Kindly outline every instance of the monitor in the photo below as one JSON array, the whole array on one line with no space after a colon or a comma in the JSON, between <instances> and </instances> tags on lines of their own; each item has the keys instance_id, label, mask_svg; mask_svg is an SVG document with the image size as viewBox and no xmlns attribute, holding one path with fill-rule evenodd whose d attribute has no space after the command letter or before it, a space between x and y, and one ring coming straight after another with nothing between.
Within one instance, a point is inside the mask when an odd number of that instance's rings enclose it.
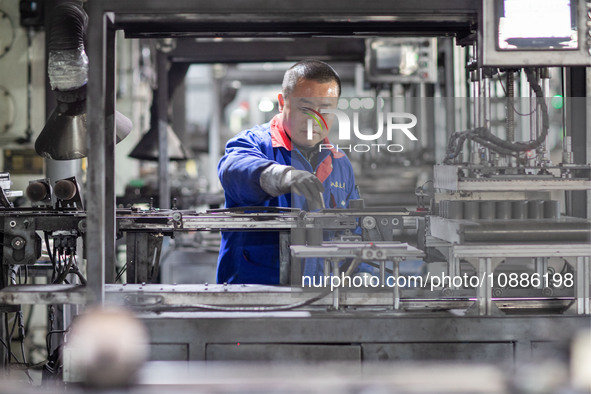
<instances>
[{"instance_id":1,"label":"monitor","mask_svg":"<svg viewBox=\"0 0 591 394\"><path fill-rule=\"evenodd\" d=\"M479 32L480 66L508 66L513 67L538 66L591 65L591 59L588 24L591 20L586 0L483 0L483 9Z\"/></svg>"}]
</instances>

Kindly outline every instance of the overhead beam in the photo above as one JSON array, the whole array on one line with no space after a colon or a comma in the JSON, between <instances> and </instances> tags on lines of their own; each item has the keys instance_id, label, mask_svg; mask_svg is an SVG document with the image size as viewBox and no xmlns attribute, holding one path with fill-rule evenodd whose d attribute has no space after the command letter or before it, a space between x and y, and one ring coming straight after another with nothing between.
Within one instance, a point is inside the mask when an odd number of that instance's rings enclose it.
<instances>
[{"instance_id":1,"label":"overhead beam","mask_svg":"<svg viewBox=\"0 0 591 394\"><path fill-rule=\"evenodd\" d=\"M100 0L100 7L106 12L144 14L148 13L177 14L186 19L195 14L222 14L226 15L251 14L263 18L270 16L287 15L293 18L307 15L316 16L324 14L335 17L346 17L372 15L405 15L428 16L442 20L469 15L475 15L478 11L481 2L477 0L377 0L369 1L347 0L326 0L320 1L314 0L284 1L254 0L245 1L241 0L169 0L165 1L157 0Z\"/></svg>"},{"instance_id":2,"label":"overhead beam","mask_svg":"<svg viewBox=\"0 0 591 394\"><path fill-rule=\"evenodd\" d=\"M363 61L365 52L365 41L361 39L333 38L258 40L247 41L237 40L212 41L206 42L188 38L177 40L176 48L167 55L174 62L203 63L233 63L256 62L275 62L299 60L309 57L334 61Z\"/></svg>"}]
</instances>

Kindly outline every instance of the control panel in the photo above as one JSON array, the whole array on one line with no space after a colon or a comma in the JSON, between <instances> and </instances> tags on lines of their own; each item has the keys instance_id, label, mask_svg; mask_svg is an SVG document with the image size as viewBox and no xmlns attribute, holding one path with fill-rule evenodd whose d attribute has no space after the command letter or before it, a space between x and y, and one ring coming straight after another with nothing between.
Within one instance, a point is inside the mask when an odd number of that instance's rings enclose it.
<instances>
[{"instance_id":1,"label":"control panel","mask_svg":"<svg viewBox=\"0 0 591 394\"><path fill-rule=\"evenodd\" d=\"M370 39L366 40L366 54L365 58L366 72L366 80L371 83L419 83L424 82L433 83L437 82L437 39L428 37L420 38L399 38L387 37L389 38Z\"/></svg>"}]
</instances>

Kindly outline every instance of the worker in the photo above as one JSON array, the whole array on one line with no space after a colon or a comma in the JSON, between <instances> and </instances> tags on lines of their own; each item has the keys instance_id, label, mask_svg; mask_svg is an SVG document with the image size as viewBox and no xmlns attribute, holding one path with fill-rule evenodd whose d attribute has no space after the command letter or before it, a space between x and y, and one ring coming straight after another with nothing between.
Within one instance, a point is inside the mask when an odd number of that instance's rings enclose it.
<instances>
[{"instance_id":1,"label":"worker","mask_svg":"<svg viewBox=\"0 0 591 394\"><path fill-rule=\"evenodd\" d=\"M218 165L218 174L225 193L226 208L254 206L267 207L290 207L312 210L322 208L347 208L349 200L359 198L350 161L343 152L332 148L327 137L333 120L333 116L321 113L322 109L335 109L341 92L341 79L330 65L318 60L302 60L286 71L278 98L279 113L269 122L241 132L227 142L225 152ZM279 232L238 232L224 231L222 237L217 272L217 283L279 284ZM322 275L322 264L306 264L303 275Z\"/></svg>"}]
</instances>

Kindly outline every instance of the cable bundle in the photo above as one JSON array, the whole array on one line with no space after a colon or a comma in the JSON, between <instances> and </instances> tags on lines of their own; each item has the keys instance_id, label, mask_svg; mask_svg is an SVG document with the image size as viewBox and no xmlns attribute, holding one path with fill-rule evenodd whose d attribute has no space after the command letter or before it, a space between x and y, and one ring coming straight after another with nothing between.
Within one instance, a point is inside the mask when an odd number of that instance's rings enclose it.
<instances>
[{"instance_id":1,"label":"cable bundle","mask_svg":"<svg viewBox=\"0 0 591 394\"><path fill-rule=\"evenodd\" d=\"M449 140L444 164L449 164L461 153L463 145L466 139L476 142L485 147L493 151L503 155L518 156L519 153L538 148L544 142L549 130L549 121L548 108L541 88L536 79L535 75L531 69L524 69L528 81L536 96L537 105L541 106L542 114L542 131L536 140L528 142L513 142L504 140L494 135L486 127L479 127L474 129L452 133Z\"/></svg>"}]
</instances>

